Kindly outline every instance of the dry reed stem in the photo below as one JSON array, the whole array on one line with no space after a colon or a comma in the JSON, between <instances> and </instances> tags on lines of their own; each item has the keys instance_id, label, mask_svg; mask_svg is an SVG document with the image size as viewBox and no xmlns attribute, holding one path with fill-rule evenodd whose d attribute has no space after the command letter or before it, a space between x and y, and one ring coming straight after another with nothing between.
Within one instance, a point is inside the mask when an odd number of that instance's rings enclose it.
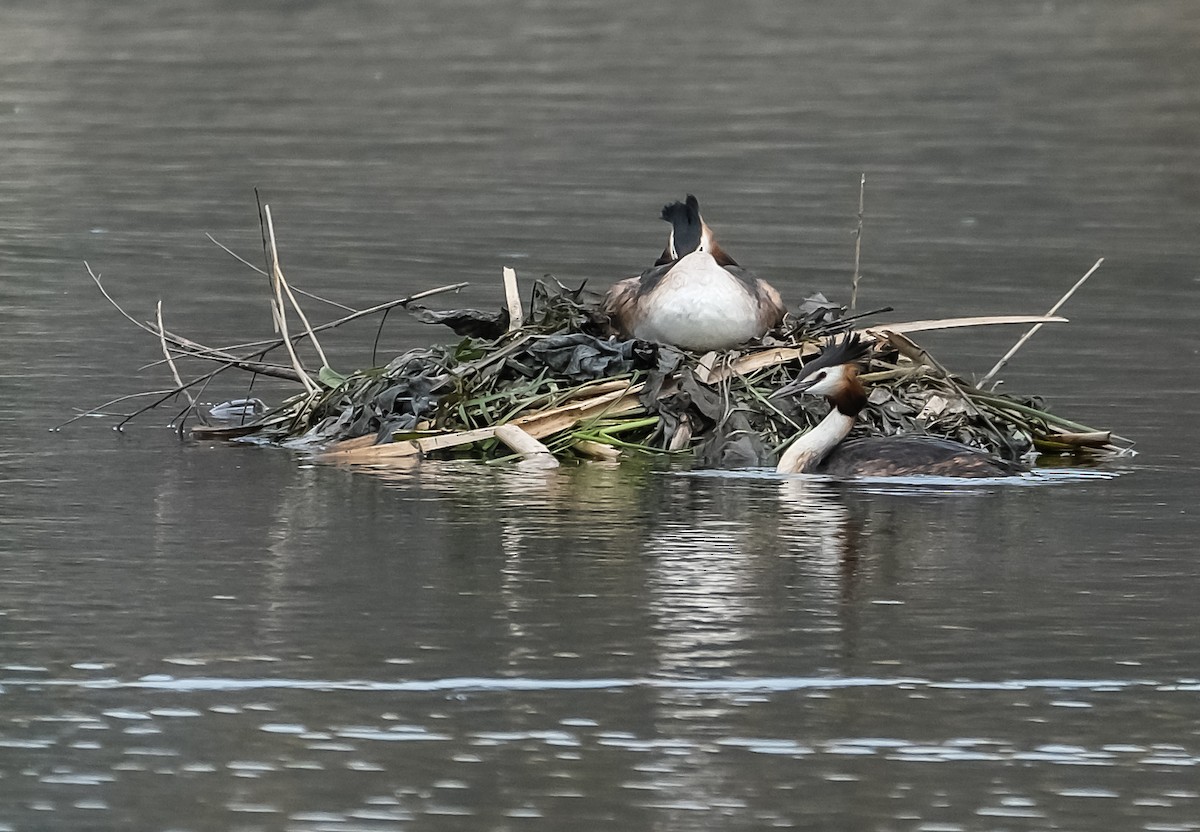
<instances>
[{"instance_id":1,"label":"dry reed stem","mask_svg":"<svg viewBox=\"0 0 1200 832\"><path fill-rule=\"evenodd\" d=\"M982 387L990 381L1008 362L1023 345L1041 328L1042 324L1038 323L1027 331L1017 342L988 372L981 380L978 386ZM1059 300L1047 313L1047 317L1053 316L1104 262L1104 258L1100 258Z\"/></svg>"},{"instance_id":2,"label":"dry reed stem","mask_svg":"<svg viewBox=\"0 0 1200 832\"><path fill-rule=\"evenodd\" d=\"M318 354L323 366L329 366L327 358L320 344L306 315L298 302L288 281L284 277L278 260L278 256L275 246L273 227L270 222L269 206L265 206L268 216L268 225L271 231L271 240L272 254L275 261L275 267L278 271L281 285L286 294L290 303L303 323L308 337Z\"/></svg>"},{"instance_id":3,"label":"dry reed stem","mask_svg":"<svg viewBox=\"0 0 1200 832\"><path fill-rule=\"evenodd\" d=\"M213 375L231 367L262 375L275 377L300 383L301 379L294 369L280 365L257 362L252 360L284 344L284 339L273 339L242 343L219 348L209 347L169 332L165 332L167 339L176 346L188 350L191 357L222 362L224 366L188 384L189 387L208 379ZM375 305L313 328L313 332L323 332L361 318L400 306L406 306L418 300L444 293L456 292L470 284L466 281L422 291L406 297ZM160 334L154 327L138 320L130 314L113 299L86 260L85 269L103 296L119 313L133 324L157 338ZM255 348L261 348L254 352L241 356L234 355L229 350ZM303 333L291 336L293 342L303 337ZM149 366L155 366L158 362L152 362Z\"/></svg>"},{"instance_id":4,"label":"dry reed stem","mask_svg":"<svg viewBox=\"0 0 1200 832\"><path fill-rule=\"evenodd\" d=\"M572 449L584 456L597 461L616 461L622 456L622 451L618 448L603 443L590 440L579 440L572 445Z\"/></svg>"},{"instance_id":5,"label":"dry reed stem","mask_svg":"<svg viewBox=\"0 0 1200 832\"><path fill-rule=\"evenodd\" d=\"M559 468L559 462L545 445L520 427L511 423L497 426L495 430L495 437L509 448L522 457L522 466L530 468Z\"/></svg>"},{"instance_id":6,"label":"dry reed stem","mask_svg":"<svg viewBox=\"0 0 1200 832\"><path fill-rule=\"evenodd\" d=\"M191 408L195 408L196 402L188 389L184 386L173 358L167 345L162 313L162 301L159 300L156 307L156 316L159 332L161 349L178 388L180 388L189 401Z\"/></svg>"},{"instance_id":7,"label":"dry reed stem","mask_svg":"<svg viewBox=\"0 0 1200 832\"><path fill-rule=\"evenodd\" d=\"M210 348L168 331L162 334L180 351L186 352L189 357L220 362L225 365L213 372L218 373L228 368L233 367L257 374L278 378L299 383L301 379L294 369L286 366L251 360L247 357L240 357L219 349ZM260 355L267 350L263 351L252 355Z\"/></svg>"},{"instance_id":8,"label":"dry reed stem","mask_svg":"<svg viewBox=\"0 0 1200 832\"><path fill-rule=\"evenodd\" d=\"M605 416L623 415L642 407L638 397L645 384L626 385L621 389L569 404L517 417L508 423L520 427L537 440L573 427L581 422ZM475 443L496 437L496 425L481 428L377 445L363 446L360 442L361 438L333 444L318 456L322 461L359 463L431 452Z\"/></svg>"},{"instance_id":9,"label":"dry reed stem","mask_svg":"<svg viewBox=\"0 0 1200 832\"><path fill-rule=\"evenodd\" d=\"M864 327L861 331L883 338L886 332L905 333L957 328L966 328L979 326L1033 323L1041 324L1056 322L1069 322L1066 318L1050 315L998 315L994 316L978 316L920 320L896 323L881 324Z\"/></svg>"},{"instance_id":10,"label":"dry reed stem","mask_svg":"<svg viewBox=\"0 0 1200 832\"><path fill-rule=\"evenodd\" d=\"M508 332L513 332L522 328L524 318L522 306L518 288L516 272L512 268L503 267L503 284L507 310L509 315Z\"/></svg>"},{"instance_id":11,"label":"dry reed stem","mask_svg":"<svg viewBox=\"0 0 1200 832\"><path fill-rule=\"evenodd\" d=\"M283 288L284 278L280 267L269 205L263 207L269 238L270 268L270 277L273 294L272 299L272 309L276 331L281 335L293 366L300 378L301 383L309 394L315 393L319 388L305 370L294 348L293 342L289 335L286 316L286 308L283 301Z\"/></svg>"},{"instance_id":12,"label":"dry reed stem","mask_svg":"<svg viewBox=\"0 0 1200 832\"><path fill-rule=\"evenodd\" d=\"M1111 431L1094 431L1090 432L1073 432L1047 433L1042 441L1061 444L1073 447L1096 447L1101 448L1111 444L1112 436Z\"/></svg>"},{"instance_id":13,"label":"dry reed stem","mask_svg":"<svg viewBox=\"0 0 1200 832\"><path fill-rule=\"evenodd\" d=\"M856 307L858 290L861 277L860 267L861 244L863 231L864 213L865 172L860 175L860 187L857 220L857 226L855 234L855 251L851 295L848 310L853 312Z\"/></svg>"},{"instance_id":14,"label":"dry reed stem","mask_svg":"<svg viewBox=\"0 0 1200 832\"><path fill-rule=\"evenodd\" d=\"M164 402L177 395L184 389L206 382L219 373L231 366L239 366L236 361L225 360L225 365L169 391L152 391L134 396L121 397L101 406L106 407L110 404L129 398L154 395L160 396L155 401L124 417L122 422L115 426L115 430L121 430L128 421L157 407ZM104 298L124 317L136 326L157 338L161 334L154 327L138 320L131 315L112 298L103 285L98 275L90 268L90 264L84 261L85 268ZM274 371L246 368L265 375L275 375L293 381L300 380L291 375L291 371ZM85 412L55 427L60 428L94 412L96 408ZM169 333L164 333L170 341L182 343L194 343Z\"/></svg>"},{"instance_id":15,"label":"dry reed stem","mask_svg":"<svg viewBox=\"0 0 1200 832\"><path fill-rule=\"evenodd\" d=\"M713 368L709 374L707 383L715 384L725 380L734 375L744 375L762 369L780 364L788 363L816 353L820 351L820 344L810 343L798 348L786 347L774 347L744 355L729 363Z\"/></svg>"},{"instance_id":16,"label":"dry reed stem","mask_svg":"<svg viewBox=\"0 0 1200 832\"><path fill-rule=\"evenodd\" d=\"M375 305L314 327L313 332L323 332L367 316L387 311L398 306L405 307L416 301L440 294L459 291L469 285L468 281L464 281L419 292L412 295ZM283 345L283 339L270 339L231 345L221 348L225 350L244 349L259 347L264 348L246 357L255 357ZM294 342L306 336L301 334L291 336Z\"/></svg>"}]
</instances>

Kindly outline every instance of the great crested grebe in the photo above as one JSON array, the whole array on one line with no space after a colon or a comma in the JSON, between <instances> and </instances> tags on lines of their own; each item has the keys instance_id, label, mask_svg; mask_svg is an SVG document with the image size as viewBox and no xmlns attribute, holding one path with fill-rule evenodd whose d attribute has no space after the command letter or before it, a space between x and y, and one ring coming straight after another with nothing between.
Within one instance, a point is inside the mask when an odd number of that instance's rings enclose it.
<instances>
[{"instance_id":1,"label":"great crested grebe","mask_svg":"<svg viewBox=\"0 0 1200 832\"><path fill-rule=\"evenodd\" d=\"M674 202L663 207L661 218L671 223L672 229L666 248L654 266L637 276L617 282L605 295L603 307L621 337L655 341L690 350L701 351L731 348L762 334L781 321L786 311L778 292L772 286L739 266L714 240L712 230L701 217L697 197L688 194L684 203Z\"/></svg>"},{"instance_id":2,"label":"great crested grebe","mask_svg":"<svg viewBox=\"0 0 1200 832\"><path fill-rule=\"evenodd\" d=\"M931 475L954 477L991 477L1008 476L1026 471L1027 467L957 442L929 436L892 436L844 441L868 400L866 388L859 376L860 366L869 349L855 333L827 346L818 357L804 365L796 379L776 392L773 398L803 393L816 396L824 396L831 406L830 412L818 425L796 439L784 452L777 467L778 474L818 473L841 477Z\"/></svg>"}]
</instances>

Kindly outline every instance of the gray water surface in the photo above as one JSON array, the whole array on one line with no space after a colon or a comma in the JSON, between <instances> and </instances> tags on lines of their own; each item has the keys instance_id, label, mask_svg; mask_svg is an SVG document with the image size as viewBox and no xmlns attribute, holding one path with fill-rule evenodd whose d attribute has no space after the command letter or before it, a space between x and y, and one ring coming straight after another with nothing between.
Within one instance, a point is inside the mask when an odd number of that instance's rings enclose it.
<instances>
[{"instance_id":1,"label":"gray water surface","mask_svg":"<svg viewBox=\"0 0 1200 832\"><path fill-rule=\"evenodd\" d=\"M1200 830L1200 651L1195 638L1198 592L1196 298L1200 280L1200 10L1192 2L845 2L658 5L574 2L97 4L8 2L0 20L0 830L764 829L891 830ZM163 409L114 434L111 418L46 429L107 398L170 385L156 342L119 317L87 277L85 259L135 317L150 319L160 298L168 328L214 345L268 337L271 323L262 279L211 243L205 234L260 262L254 187L272 207L289 280L357 308L465 279L471 286L442 305L497 305L500 267L602 287L652 262L665 239L659 206L692 191L728 250L797 303L811 289L847 298L860 173L867 176L861 305L895 307L894 319L1043 312L1101 256L1106 264L1065 309L1072 323L1044 329L1005 370L1006 389L1043 395L1061 414L1135 438L1140 456L1100 470L1057 471L1034 483L839 483L700 473L646 460L535 473L464 463L430 463L373 475L318 465L288 450L178 440ZM982 375L1020 332L999 330L933 334L922 341L959 373ZM375 319L324 340L340 370L370 364ZM379 342L382 357L449 335L393 313ZM227 375L203 392L213 402L246 394L244 380ZM254 392L276 401L287 388L265 384ZM341 315L311 302L313 318Z\"/></svg>"}]
</instances>

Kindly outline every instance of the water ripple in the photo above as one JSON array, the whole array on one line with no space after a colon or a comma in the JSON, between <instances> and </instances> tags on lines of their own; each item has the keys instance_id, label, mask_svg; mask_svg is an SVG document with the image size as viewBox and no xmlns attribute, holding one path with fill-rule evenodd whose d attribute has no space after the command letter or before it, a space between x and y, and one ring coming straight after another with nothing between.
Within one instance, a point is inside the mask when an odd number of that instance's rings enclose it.
<instances>
[{"instance_id":1,"label":"water ripple","mask_svg":"<svg viewBox=\"0 0 1200 832\"><path fill-rule=\"evenodd\" d=\"M158 674L133 680L107 679L0 679L0 687L23 688L67 687L83 690L119 690L134 689L182 692L211 691L252 691L277 689L307 691L433 692L506 692L595 690L637 688L719 694L865 688L996 691L1048 690L1108 692L1137 688L1168 692L1194 692L1200 689L1200 683L1190 678L1163 682L1149 679L1088 679L1042 678L998 680L937 680L912 677L828 676L806 677L750 677L702 679L641 677L619 678L551 678L457 677L423 680L396 680L198 677L177 678ZM126 719L149 719L148 713L120 710L105 715ZM193 716L194 712L181 710L169 712L170 716Z\"/></svg>"}]
</instances>

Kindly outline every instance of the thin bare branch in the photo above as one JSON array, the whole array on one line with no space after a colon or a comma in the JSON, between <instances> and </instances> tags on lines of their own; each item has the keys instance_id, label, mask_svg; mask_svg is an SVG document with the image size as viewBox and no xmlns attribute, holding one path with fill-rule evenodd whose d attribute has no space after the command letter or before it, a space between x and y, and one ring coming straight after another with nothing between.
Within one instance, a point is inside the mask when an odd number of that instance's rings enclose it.
<instances>
[{"instance_id":1,"label":"thin bare branch","mask_svg":"<svg viewBox=\"0 0 1200 832\"><path fill-rule=\"evenodd\" d=\"M108 302L124 317L138 327L156 336L159 334L149 325L136 319L118 304L109 294L100 281L100 276L94 273L91 269L87 261L84 261L85 268L91 278L96 284L101 293Z\"/></svg>"},{"instance_id":2,"label":"thin bare branch","mask_svg":"<svg viewBox=\"0 0 1200 832\"><path fill-rule=\"evenodd\" d=\"M864 216L865 172L860 175L860 188L856 230L855 235L854 271L852 279L851 295L848 310L852 312L856 309L858 290L861 277L860 268L861 244L862 239Z\"/></svg>"},{"instance_id":3,"label":"thin bare branch","mask_svg":"<svg viewBox=\"0 0 1200 832\"><path fill-rule=\"evenodd\" d=\"M162 311L162 302L160 298L157 304L156 309L156 318L158 326L161 347L163 354L172 374L177 386L182 389L189 402L190 406L194 408L196 404L195 400L192 396L190 391L185 388L167 344L163 322Z\"/></svg>"},{"instance_id":4,"label":"thin bare branch","mask_svg":"<svg viewBox=\"0 0 1200 832\"><path fill-rule=\"evenodd\" d=\"M227 253L257 273L265 277L269 277L268 273L262 269L248 261L217 240L210 234L206 232L206 236L212 242Z\"/></svg>"},{"instance_id":5,"label":"thin bare branch","mask_svg":"<svg viewBox=\"0 0 1200 832\"><path fill-rule=\"evenodd\" d=\"M153 390L124 395L116 398L89 409L82 409L70 419L51 428L50 431L57 431L81 419L91 416L106 416L102 411L109 406L137 398L160 395L174 395L176 390Z\"/></svg>"},{"instance_id":6,"label":"thin bare branch","mask_svg":"<svg viewBox=\"0 0 1200 832\"><path fill-rule=\"evenodd\" d=\"M980 381L978 385L981 388L989 382L1008 362L1025 343L1041 328L1043 324L1039 323L1029 329L1000 360L996 363ZM1047 317L1054 316L1059 310L1071 297L1098 269L1105 260L1101 257L1059 300L1047 313Z\"/></svg>"}]
</instances>

